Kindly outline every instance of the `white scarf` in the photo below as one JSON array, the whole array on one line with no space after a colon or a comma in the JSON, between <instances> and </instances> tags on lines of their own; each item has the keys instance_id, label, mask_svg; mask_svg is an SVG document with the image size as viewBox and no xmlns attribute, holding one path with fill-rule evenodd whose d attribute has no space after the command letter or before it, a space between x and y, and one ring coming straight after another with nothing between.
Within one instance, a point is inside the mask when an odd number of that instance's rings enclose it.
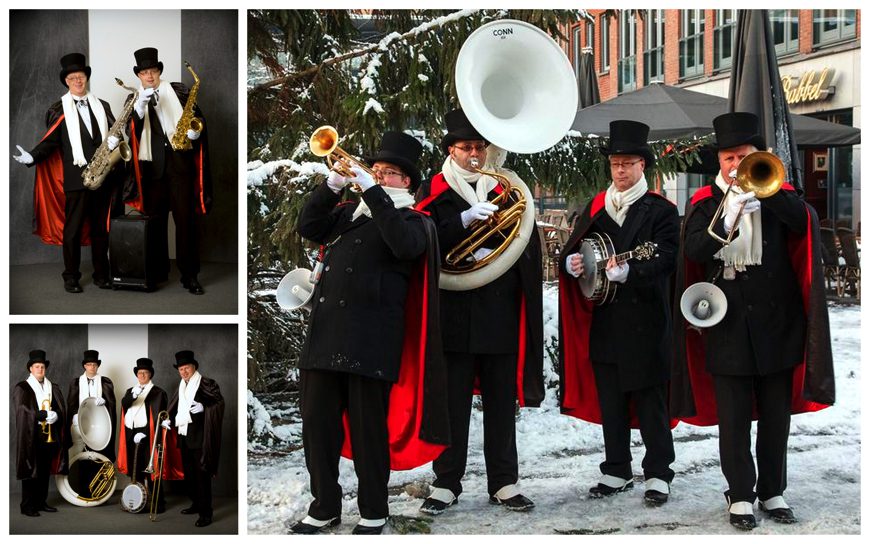
<instances>
[{"instance_id":1,"label":"white scarf","mask_svg":"<svg viewBox=\"0 0 870 544\"><path fill-rule=\"evenodd\" d=\"M61 99L70 144L73 154L73 164L77 166L82 167L87 164L87 159L85 158L82 146L78 108L71 93L67 92ZM102 104L99 99L89 92L83 99L87 99L89 106L93 112L98 124L102 141L107 133L108 127L106 114Z\"/></svg>"},{"instance_id":2,"label":"white scarf","mask_svg":"<svg viewBox=\"0 0 870 544\"><path fill-rule=\"evenodd\" d=\"M183 112L183 108L169 81L162 81L157 88L158 95L157 104L154 106L167 139L171 140L175 133L176 127ZM146 112L143 121L143 128L139 151L139 161L151 161L153 156L151 150L151 136L150 117L146 106ZM144 89L140 84L139 92L143 93Z\"/></svg>"},{"instance_id":3,"label":"white scarf","mask_svg":"<svg viewBox=\"0 0 870 544\"><path fill-rule=\"evenodd\" d=\"M37 404L38 410L43 410L43 403L46 399L49 400L49 407L51 403L52 384L47 377L45 377L42 384L31 374L26 381L34 392Z\"/></svg>"},{"instance_id":4,"label":"white scarf","mask_svg":"<svg viewBox=\"0 0 870 544\"><path fill-rule=\"evenodd\" d=\"M621 227L625 220L631 205L638 200L648 192L648 185L644 175L642 174L638 181L631 187L625 191L619 192L613 183L608 187L605 197L605 209L609 216Z\"/></svg>"},{"instance_id":5,"label":"white scarf","mask_svg":"<svg viewBox=\"0 0 870 544\"><path fill-rule=\"evenodd\" d=\"M142 392L133 402L129 409L125 412L124 419L125 427L130 429L137 428L141 428L147 426L147 412L145 409L145 401L148 394L153 386L153 384L150 380L144 387Z\"/></svg>"},{"instance_id":6,"label":"white scarf","mask_svg":"<svg viewBox=\"0 0 870 544\"><path fill-rule=\"evenodd\" d=\"M384 191L392 200L394 205L397 209L410 207L414 205L415 201L414 197L409 193L407 189L403 188L383 187ZM352 216L352 221L354 221L362 215L372 218L371 209L364 200L360 200L358 205Z\"/></svg>"},{"instance_id":7,"label":"white scarf","mask_svg":"<svg viewBox=\"0 0 870 544\"><path fill-rule=\"evenodd\" d=\"M738 221L736 229L740 230L740 235L735 237L729 245L722 248L713 257L722 260L726 266L733 266L738 272L744 272L747 265L760 265L762 261L762 235L761 212L742 215ZM731 200L744 193L735 182L731 192L727 197L724 210L728 211ZM728 186L720 172L716 179L716 184L724 193Z\"/></svg>"},{"instance_id":8,"label":"white scarf","mask_svg":"<svg viewBox=\"0 0 870 544\"><path fill-rule=\"evenodd\" d=\"M88 398L92 395L89 394L87 378L86 374L82 374L79 378L79 395L78 402L79 406ZM101 376L97 374L92 378L94 381L94 387L95 393L94 397L98 398L102 398Z\"/></svg>"},{"instance_id":9,"label":"white scarf","mask_svg":"<svg viewBox=\"0 0 870 544\"><path fill-rule=\"evenodd\" d=\"M178 434L183 436L187 435L188 424L192 422L192 418L189 411L201 381L201 376L197 370L186 384L182 378L179 387L178 412L176 418L175 424L178 429Z\"/></svg>"},{"instance_id":10,"label":"white scarf","mask_svg":"<svg viewBox=\"0 0 870 544\"><path fill-rule=\"evenodd\" d=\"M488 195L498 183L491 176L483 175L479 173L466 170L461 167L453 161L452 157L448 156L445 160L442 169L447 185L471 205L488 200Z\"/></svg>"}]
</instances>

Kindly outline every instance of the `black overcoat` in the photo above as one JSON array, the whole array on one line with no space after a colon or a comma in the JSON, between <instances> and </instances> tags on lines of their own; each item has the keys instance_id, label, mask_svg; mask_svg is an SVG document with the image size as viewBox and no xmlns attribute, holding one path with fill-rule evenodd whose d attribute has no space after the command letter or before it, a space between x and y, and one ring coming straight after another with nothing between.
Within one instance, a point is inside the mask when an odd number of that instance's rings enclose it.
<instances>
[{"instance_id":1,"label":"black overcoat","mask_svg":"<svg viewBox=\"0 0 870 544\"><path fill-rule=\"evenodd\" d=\"M37 468L33 451L35 440L40 439L39 435L42 431L39 419L41 408L37 406L35 394L27 381L21 381L14 386L12 398L12 405L15 410L16 424L16 478L20 480L37 477ZM68 449L62 445L66 442L66 428L67 418L66 409L60 387L52 382L51 409L57 413L58 419L51 427L51 435L56 444L56 456L52 459L51 474L66 474L68 470Z\"/></svg>"},{"instance_id":2,"label":"black overcoat","mask_svg":"<svg viewBox=\"0 0 870 544\"><path fill-rule=\"evenodd\" d=\"M175 422L178 411L178 404L179 396L177 386L174 392L168 407L169 416L173 426L172 431L176 438L186 440L188 447L195 448L201 444L202 454L200 461L203 470L213 476L217 474L221 447L222 426L225 404L217 382L202 375L200 384L194 397L195 401L203 405L204 411L197 414L191 414L192 421L188 426L188 435L184 437L178 437Z\"/></svg>"}]
</instances>

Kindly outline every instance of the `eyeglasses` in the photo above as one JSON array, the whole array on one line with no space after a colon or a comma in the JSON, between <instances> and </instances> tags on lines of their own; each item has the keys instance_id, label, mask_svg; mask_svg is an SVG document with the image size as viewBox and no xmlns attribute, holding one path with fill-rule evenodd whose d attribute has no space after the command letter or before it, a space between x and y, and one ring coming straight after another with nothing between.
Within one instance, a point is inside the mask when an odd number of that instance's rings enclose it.
<instances>
[{"instance_id":1,"label":"eyeglasses","mask_svg":"<svg viewBox=\"0 0 870 544\"><path fill-rule=\"evenodd\" d=\"M466 153L471 153L469 152L475 151L479 153L483 152L486 148L486 144L474 144L458 145L459 144L452 146Z\"/></svg>"},{"instance_id":2,"label":"eyeglasses","mask_svg":"<svg viewBox=\"0 0 870 544\"><path fill-rule=\"evenodd\" d=\"M86 80L86 76L69 76L64 79L68 82L80 82Z\"/></svg>"},{"instance_id":3,"label":"eyeglasses","mask_svg":"<svg viewBox=\"0 0 870 544\"><path fill-rule=\"evenodd\" d=\"M376 177L384 178L392 176L404 177L404 174L402 172L390 169L378 169L374 168L372 169Z\"/></svg>"},{"instance_id":4,"label":"eyeglasses","mask_svg":"<svg viewBox=\"0 0 870 544\"><path fill-rule=\"evenodd\" d=\"M632 167L643 159L637 159L639 160L631 161L615 162L611 161L610 166L612 169L617 170L621 168L626 170Z\"/></svg>"}]
</instances>

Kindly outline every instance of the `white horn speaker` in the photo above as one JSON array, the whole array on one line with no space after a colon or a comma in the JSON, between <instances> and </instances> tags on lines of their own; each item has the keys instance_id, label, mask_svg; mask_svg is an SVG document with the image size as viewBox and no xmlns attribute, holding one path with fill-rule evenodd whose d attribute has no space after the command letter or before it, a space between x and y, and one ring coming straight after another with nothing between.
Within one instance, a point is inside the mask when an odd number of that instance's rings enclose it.
<instances>
[{"instance_id":1,"label":"white horn speaker","mask_svg":"<svg viewBox=\"0 0 870 544\"><path fill-rule=\"evenodd\" d=\"M311 277L312 271L304 268L297 268L284 276L280 282L276 290L276 298L279 305L282 309L290 311L301 308L311 310L311 301L315 287L315 284L311 282Z\"/></svg>"},{"instance_id":2,"label":"white horn speaker","mask_svg":"<svg viewBox=\"0 0 870 544\"><path fill-rule=\"evenodd\" d=\"M701 328L709 328L719 323L724 317L727 311L727 299L723 291L714 284L706 282L698 282L688 287L681 297L680 304L680 309L683 316L691 325Z\"/></svg>"},{"instance_id":3,"label":"white horn speaker","mask_svg":"<svg viewBox=\"0 0 870 544\"><path fill-rule=\"evenodd\" d=\"M578 101L577 83L571 64L561 47L547 34L535 26L521 21L506 19L485 24L472 33L464 43L458 55L454 76L458 99L471 124L489 141L506 150L517 153L536 153L551 147L560 141L569 130L575 117Z\"/></svg>"}]
</instances>

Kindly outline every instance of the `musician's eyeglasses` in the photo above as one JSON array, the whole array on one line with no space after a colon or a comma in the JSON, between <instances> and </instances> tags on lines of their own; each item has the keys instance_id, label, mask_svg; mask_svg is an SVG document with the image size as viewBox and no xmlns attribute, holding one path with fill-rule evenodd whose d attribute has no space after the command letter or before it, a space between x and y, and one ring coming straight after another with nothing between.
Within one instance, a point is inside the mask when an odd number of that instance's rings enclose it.
<instances>
[{"instance_id":1,"label":"musician's eyeglasses","mask_svg":"<svg viewBox=\"0 0 870 544\"><path fill-rule=\"evenodd\" d=\"M466 153L471 153L469 152L475 151L479 153L483 152L486 148L486 144L470 144L458 145L459 144L452 146Z\"/></svg>"},{"instance_id":2,"label":"musician's eyeglasses","mask_svg":"<svg viewBox=\"0 0 870 544\"><path fill-rule=\"evenodd\" d=\"M403 177L404 175L402 172L390 169L380 169L372 168L373 171L376 177L382 178L391 177L389 176Z\"/></svg>"},{"instance_id":3,"label":"musician's eyeglasses","mask_svg":"<svg viewBox=\"0 0 870 544\"><path fill-rule=\"evenodd\" d=\"M85 81L87 77L83 76L69 76L64 79L68 82L78 82Z\"/></svg>"},{"instance_id":4,"label":"musician's eyeglasses","mask_svg":"<svg viewBox=\"0 0 870 544\"><path fill-rule=\"evenodd\" d=\"M639 159L634 161L626 161L618 162L610 161L610 167L615 170L622 169L628 169L632 167L643 159Z\"/></svg>"}]
</instances>

